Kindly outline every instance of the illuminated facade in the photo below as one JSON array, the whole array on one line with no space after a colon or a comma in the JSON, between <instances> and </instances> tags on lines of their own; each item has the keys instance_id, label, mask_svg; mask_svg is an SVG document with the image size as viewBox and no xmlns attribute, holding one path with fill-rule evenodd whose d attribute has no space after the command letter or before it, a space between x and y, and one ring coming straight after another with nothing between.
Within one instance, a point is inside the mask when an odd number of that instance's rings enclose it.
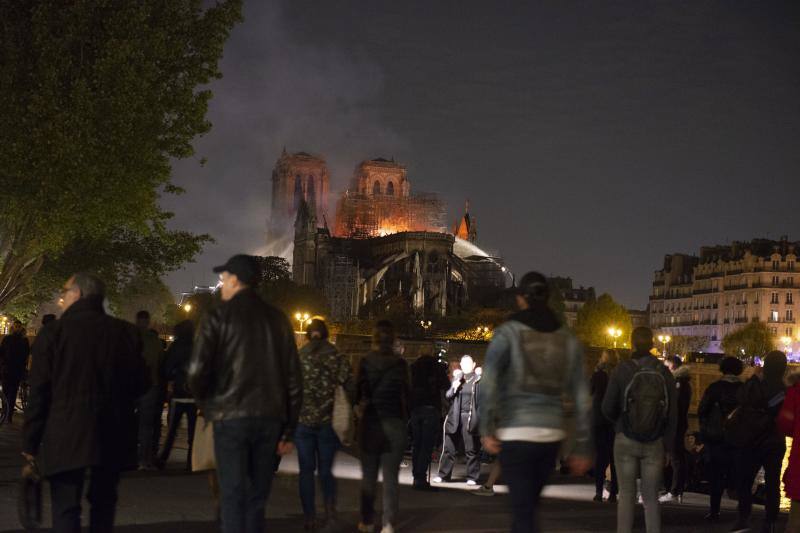
<instances>
[{"instance_id":1,"label":"illuminated facade","mask_svg":"<svg viewBox=\"0 0 800 533\"><path fill-rule=\"evenodd\" d=\"M650 299L650 323L654 329L672 335L704 337L708 340L704 352L722 352L721 341L725 335L751 322L765 322L776 339L788 340L787 345L780 347L796 354L800 349L800 332L796 325L796 312L794 304L800 296L800 270L797 265L797 253L800 249L800 242L791 242L785 237L779 240L758 239L748 242L735 242L730 245L702 247L699 256L675 254L665 256L663 268L655 272Z\"/></svg>"}]
</instances>

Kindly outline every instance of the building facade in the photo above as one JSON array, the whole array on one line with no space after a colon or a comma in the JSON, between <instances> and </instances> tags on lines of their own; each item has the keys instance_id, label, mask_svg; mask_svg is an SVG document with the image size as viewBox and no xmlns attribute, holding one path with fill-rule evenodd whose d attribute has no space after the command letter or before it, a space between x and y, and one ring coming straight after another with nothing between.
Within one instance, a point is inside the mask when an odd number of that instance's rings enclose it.
<instances>
[{"instance_id":1,"label":"building facade","mask_svg":"<svg viewBox=\"0 0 800 533\"><path fill-rule=\"evenodd\" d=\"M665 256L663 268L655 272L650 299L650 320L652 328L673 336L702 337L708 340L704 352L722 353L721 342L724 336L751 322L765 322L776 339L785 337L792 340L786 348L795 353L800 348L794 303L800 295L800 270L797 265L797 252L800 248L800 242L791 242L785 237L779 240L757 239L747 242L735 242L731 245L702 247L699 255L673 254Z\"/></svg>"},{"instance_id":2,"label":"building facade","mask_svg":"<svg viewBox=\"0 0 800 533\"><path fill-rule=\"evenodd\" d=\"M560 290L564 303L564 314L567 324L570 328L574 328L577 322L578 313L582 307L588 303L596 300L596 292L594 287L574 287L572 278L568 277L552 277L550 280L552 284Z\"/></svg>"}]
</instances>

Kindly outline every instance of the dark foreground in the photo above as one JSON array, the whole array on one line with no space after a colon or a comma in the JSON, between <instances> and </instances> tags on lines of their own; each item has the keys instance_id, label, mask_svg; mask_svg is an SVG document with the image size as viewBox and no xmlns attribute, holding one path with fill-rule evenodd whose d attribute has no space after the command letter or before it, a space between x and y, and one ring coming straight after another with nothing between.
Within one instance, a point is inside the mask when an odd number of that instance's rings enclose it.
<instances>
[{"instance_id":1,"label":"dark foreground","mask_svg":"<svg viewBox=\"0 0 800 533\"><path fill-rule=\"evenodd\" d=\"M205 475L184 473L181 468L186 454L179 435L178 446L166 471L153 473L130 473L121 484L116 530L122 533L211 533L216 531L212 501L207 487ZM408 532L491 532L508 531L510 519L504 495L485 498L469 494L464 484L455 483L434 494L415 492L408 486L410 473L405 468L401 474L401 521L396 529ZM612 505L592 503L593 488L586 480L554 475L543 500L543 527L547 532L615 532L615 510ZM286 457L281 466L281 471L275 481L267 512L267 532L303 532L301 510L297 494L296 457ZM0 531L21 531L16 516L16 485L19 469L19 425L0 427ZM735 517L734 502L723 500L723 521L713 526L702 522L707 498L699 495L688 495L684 504L664 506L663 511L664 532L698 532L711 533L728 531ZM358 464L350 455L340 454L335 472L339 480L339 498L343 532L353 532L358 519ZM761 507L754 510L754 526L761 524ZM637 530L644 531L643 518L639 512Z\"/></svg>"}]
</instances>

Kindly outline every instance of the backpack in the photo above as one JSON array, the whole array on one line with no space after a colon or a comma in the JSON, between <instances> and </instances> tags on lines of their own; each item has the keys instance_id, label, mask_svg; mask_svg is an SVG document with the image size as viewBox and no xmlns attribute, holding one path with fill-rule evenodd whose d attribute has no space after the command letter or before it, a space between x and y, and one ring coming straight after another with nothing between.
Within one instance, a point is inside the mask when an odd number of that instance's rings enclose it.
<instances>
[{"instance_id":1,"label":"backpack","mask_svg":"<svg viewBox=\"0 0 800 533\"><path fill-rule=\"evenodd\" d=\"M635 360L631 360L637 369L624 391L624 403L622 417L623 433L629 438L638 442L653 442L660 438L664 435L668 421L669 393L664 375L657 369L644 366Z\"/></svg>"},{"instance_id":2,"label":"backpack","mask_svg":"<svg viewBox=\"0 0 800 533\"><path fill-rule=\"evenodd\" d=\"M733 390L726 388L721 391L720 398L712 405L709 415L700 419L700 429L703 442L708 443L720 443L725 441L725 425L729 415L736 409L737 402L736 393L739 389L739 387Z\"/></svg>"},{"instance_id":3,"label":"backpack","mask_svg":"<svg viewBox=\"0 0 800 533\"><path fill-rule=\"evenodd\" d=\"M724 439L726 443L739 448L755 448L774 428L774 418L769 414L769 410L784 401L785 393L782 391L768 400L766 407L755 407L751 405L740 405L727 417L724 423Z\"/></svg>"}]
</instances>

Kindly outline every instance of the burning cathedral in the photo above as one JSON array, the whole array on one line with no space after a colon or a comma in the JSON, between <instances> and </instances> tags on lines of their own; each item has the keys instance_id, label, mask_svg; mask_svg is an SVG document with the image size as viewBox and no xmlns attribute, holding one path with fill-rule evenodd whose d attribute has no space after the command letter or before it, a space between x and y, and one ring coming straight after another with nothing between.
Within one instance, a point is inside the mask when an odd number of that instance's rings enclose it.
<instances>
[{"instance_id":1,"label":"burning cathedral","mask_svg":"<svg viewBox=\"0 0 800 533\"><path fill-rule=\"evenodd\" d=\"M467 208L458 223L448 230L444 205L439 196L412 191L406 167L394 161L381 158L364 161L357 166L349 187L337 199L334 219L329 218L329 173L324 159L304 152L288 153L284 149L272 172L272 208L267 237L273 246L280 243L293 244L292 259L293 275L295 282L320 288L330 304L332 320L379 316L391 305L405 306L419 318L431 318L451 314L471 302L480 303L498 294L506 285L506 272L501 259L485 252L477 246L477 227Z\"/></svg>"}]
</instances>

